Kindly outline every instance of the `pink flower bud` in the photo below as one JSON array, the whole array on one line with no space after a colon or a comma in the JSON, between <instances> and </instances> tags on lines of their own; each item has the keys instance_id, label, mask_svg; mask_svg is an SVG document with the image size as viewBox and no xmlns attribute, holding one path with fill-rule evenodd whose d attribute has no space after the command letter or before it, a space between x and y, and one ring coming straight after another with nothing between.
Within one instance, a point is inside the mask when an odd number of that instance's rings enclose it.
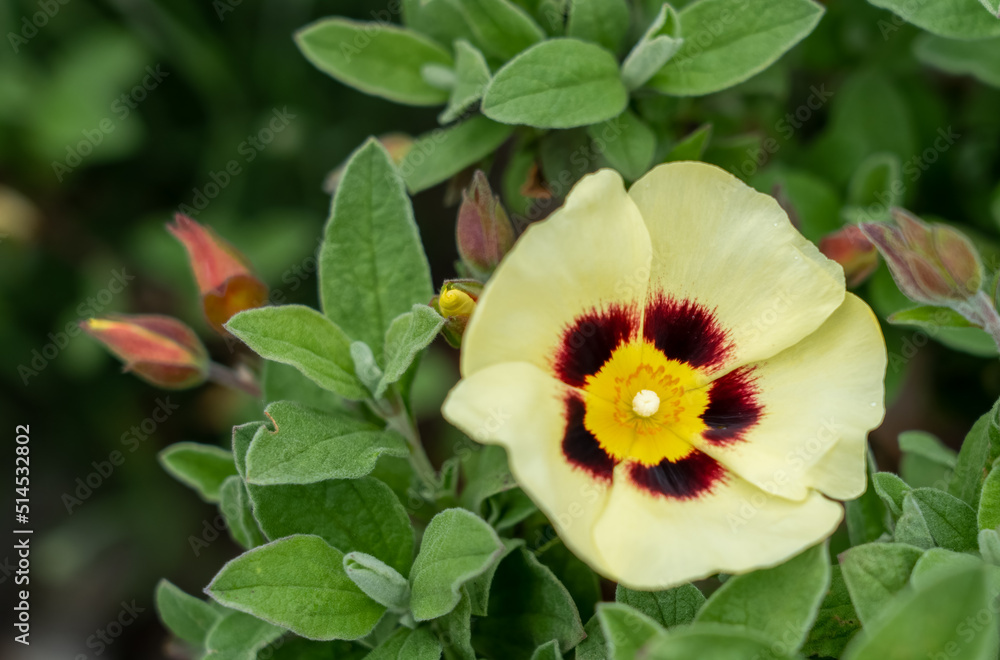
<instances>
[{"instance_id":1,"label":"pink flower bud","mask_svg":"<svg viewBox=\"0 0 1000 660\"><path fill-rule=\"evenodd\" d=\"M486 280L512 246L515 240L513 227L498 198L494 196L485 175L482 171L476 171L471 185L463 193L463 200L459 210L456 231L458 250L462 261L474 276Z\"/></svg>"},{"instance_id":2,"label":"pink flower bud","mask_svg":"<svg viewBox=\"0 0 1000 660\"><path fill-rule=\"evenodd\" d=\"M886 260L893 277L902 292L914 301L932 305L949 306L971 300L979 291L983 278L983 268L978 253L972 243L958 231L947 225L929 225L902 209L894 208L891 213L896 223L861 223L860 228L875 245Z\"/></svg>"},{"instance_id":3,"label":"pink flower bud","mask_svg":"<svg viewBox=\"0 0 1000 660\"><path fill-rule=\"evenodd\" d=\"M210 362L203 344L189 327L177 319L158 315L112 315L104 318L93 318L80 322L80 327L88 334L95 338L124 363L124 371L129 371L155 386L166 389L182 389L196 386L207 380Z\"/></svg>"},{"instance_id":4,"label":"pink flower bud","mask_svg":"<svg viewBox=\"0 0 1000 660\"><path fill-rule=\"evenodd\" d=\"M247 259L240 252L210 229L181 214L176 214L174 225L168 225L167 229L181 242L187 251L202 300L203 309L207 319L214 329L222 335L228 334L223 326L232 316L241 311L262 306L267 302L268 288L253 272Z\"/></svg>"},{"instance_id":5,"label":"pink flower bud","mask_svg":"<svg viewBox=\"0 0 1000 660\"><path fill-rule=\"evenodd\" d=\"M820 251L829 258L839 263L843 268L845 275L847 286L852 288L860 285L876 270L879 262L877 249L868 239L857 225L849 225L822 238L819 244Z\"/></svg>"}]
</instances>

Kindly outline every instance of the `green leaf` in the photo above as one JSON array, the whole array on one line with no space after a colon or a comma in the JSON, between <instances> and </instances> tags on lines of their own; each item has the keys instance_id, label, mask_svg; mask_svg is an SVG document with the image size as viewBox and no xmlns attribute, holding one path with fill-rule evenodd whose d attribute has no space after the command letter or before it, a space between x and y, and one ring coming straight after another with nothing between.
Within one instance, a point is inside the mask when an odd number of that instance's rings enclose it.
<instances>
[{"instance_id":1,"label":"green leaf","mask_svg":"<svg viewBox=\"0 0 1000 660\"><path fill-rule=\"evenodd\" d=\"M207 602L187 594L167 580L161 579L156 588L156 607L162 622L177 637L198 646L204 646L208 633L221 617L220 611Z\"/></svg>"},{"instance_id":2,"label":"green leaf","mask_svg":"<svg viewBox=\"0 0 1000 660\"><path fill-rule=\"evenodd\" d=\"M201 660L256 660L258 652L279 638L285 631L281 628L248 614L237 611L229 611L221 617L208 633L205 643L206 653Z\"/></svg>"},{"instance_id":3,"label":"green leaf","mask_svg":"<svg viewBox=\"0 0 1000 660\"><path fill-rule=\"evenodd\" d=\"M385 368L374 393L376 399L381 398L388 386L400 380L422 351L435 339L445 320L430 307L425 305L414 305L411 311L403 314L392 321L386 334L384 354Z\"/></svg>"},{"instance_id":4,"label":"green leaf","mask_svg":"<svg viewBox=\"0 0 1000 660\"><path fill-rule=\"evenodd\" d=\"M629 26L630 16L629 5L623 0L571 0L569 4L569 12L566 30L567 36L594 43L613 53L618 52Z\"/></svg>"},{"instance_id":5,"label":"green leaf","mask_svg":"<svg viewBox=\"0 0 1000 660\"><path fill-rule=\"evenodd\" d=\"M537 507L531 499L519 488L514 488L490 497L487 501L487 508L488 512L486 519L499 533L512 528L538 511Z\"/></svg>"},{"instance_id":6,"label":"green leaf","mask_svg":"<svg viewBox=\"0 0 1000 660\"><path fill-rule=\"evenodd\" d=\"M679 15L685 37L683 46L647 84L655 90L675 96L699 96L722 90L741 82L762 71L812 31L823 15L824 7L809 0L771 0L741 3L735 9L729 0L701 0L684 7Z\"/></svg>"},{"instance_id":7,"label":"green leaf","mask_svg":"<svg viewBox=\"0 0 1000 660\"><path fill-rule=\"evenodd\" d=\"M444 124L455 120L474 104L481 99L491 76L489 67L483 54L474 46L464 39L460 39L455 42L455 83L450 92L448 104L444 111L438 117L440 123Z\"/></svg>"},{"instance_id":8,"label":"green leaf","mask_svg":"<svg viewBox=\"0 0 1000 660\"><path fill-rule=\"evenodd\" d=\"M418 138L398 168L410 191L416 193L442 182L493 153L514 132L512 127L497 123L485 117L477 115L451 127L435 130ZM426 303L430 298L421 301Z\"/></svg>"},{"instance_id":9,"label":"green leaf","mask_svg":"<svg viewBox=\"0 0 1000 660\"><path fill-rule=\"evenodd\" d=\"M347 576L343 567L343 553L317 536L295 534L249 551L226 564L206 589L210 595L222 604L281 626L309 639L357 639L369 633L384 613L385 607L372 601Z\"/></svg>"},{"instance_id":10,"label":"green leaf","mask_svg":"<svg viewBox=\"0 0 1000 660\"><path fill-rule=\"evenodd\" d=\"M712 124L704 124L674 145L664 160L666 162L671 162L693 160L701 160L707 144L711 137L712 131Z\"/></svg>"},{"instance_id":11,"label":"green leaf","mask_svg":"<svg viewBox=\"0 0 1000 660\"><path fill-rule=\"evenodd\" d=\"M922 34L914 41L914 53L917 59L927 65L954 75L970 75L982 82L993 87L1000 87L1000 37L973 41L963 41L945 38L930 34Z\"/></svg>"},{"instance_id":12,"label":"green leaf","mask_svg":"<svg viewBox=\"0 0 1000 660\"><path fill-rule=\"evenodd\" d=\"M575 660L611 660L607 647L607 643L599 619L595 614L587 623L584 628L586 638L575 648Z\"/></svg>"},{"instance_id":13,"label":"green leaf","mask_svg":"<svg viewBox=\"0 0 1000 660\"><path fill-rule=\"evenodd\" d=\"M907 0L868 0L871 4L891 11L907 21L931 33L950 38L964 40L978 40L1000 35L1000 20L983 11L983 5L977 0L954 0L948 3L920 2L911 2Z\"/></svg>"},{"instance_id":14,"label":"green leaf","mask_svg":"<svg viewBox=\"0 0 1000 660\"><path fill-rule=\"evenodd\" d=\"M984 561L994 566L1000 566L1000 532L995 529L984 529L979 532L978 539L980 553Z\"/></svg>"},{"instance_id":15,"label":"green leaf","mask_svg":"<svg viewBox=\"0 0 1000 660\"><path fill-rule=\"evenodd\" d=\"M894 518L899 518L902 514L903 499L906 493L912 490L899 476L889 472L876 472L872 477L872 481L876 492L890 511Z\"/></svg>"},{"instance_id":16,"label":"green leaf","mask_svg":"<svg viewBox=\"0 0 1000 660\"><path fill-rule=\"evenodd\" d=\"M496 121L508 124L521 124L543 128L567 128L600 122L619 115L626 108L628 93L619 76L617 63L611 53L597 45L569 38L547 40L528 49L510 61L496 73L486 91L482 105L482 113Z\"/></svg>"},{"instance_id":17,"label":"green leaf","mask_svg":"<svg viewBox=\"0 0 1000 660\"><path fill-rule=\"evenodd\" d=\"M277 402L268 406L267 411L277 430L263 428L258 431L247 453L247 482L258 485L299 484L310 483L331 479L353 479L370 474L381 455L407 457L408 451L405 439L396 432L380 429L375 425L339 414L328 414L291 402Z\"/></svg>"},{"instance_id":18,"label":"green leaf","mask_svg":"<svg viewBox=\"0 0 1000 660\"><path fill-rule=\"evenodd\" d=\"M257 518L264 533L272 540L295 534L316 534L343 552L359 551L375 556L404 575L408 572L413 559L413 532L406 509L387 485L371 477L349 480L334 480L306 485L249 487Z\"/></svg>"},{"instance_id":19,"label":"green leaf","mask_svg":"<svg viewBox=\"0 0 1000 660\"><path fill-rule=\"evenodd\" d=\"M525 541L521 539L501 539L503 548L499 557L485 572L467 583L466 588L470 598L471 613L477 616L486 616L488 612L490 594L494 577L499 566L508 555L516 549L525 545Z\"/></svg>"},{"instance_id":20,"label":"green leaf","mask_svg":"<svg viewBox=\"0 0 1000 660\"><path fill-rule=\"evenodd\" d=\"M822 543L775 567L729 578L707 601L698 613L697 620L701 621L740 625L759 632L771 639L782 642L793 650L797 650L804 642L830 583L830 567L827 544Z\"/></svg>"},{"instance_id":21,"label":"green leaf","mask_svg":"<svg viewBox=\"0 0 1000 660\"><path fill-rule=\"evenodd\" d=\"M631 111L627 110L620 115L603 123L591 125L587 130L597 150L602 152L609 165L620 172L625 179L633 181L642 176L650 168L656 146L656 136L650 127Z\"/></svg>"},{"instance_id":22,"label":"green leaf","mask_svg":"<svg viewBox=\"0 0 1000 660\"><path fill-rule=\"evenodd\" d=\"M1000 465L995 464L983 483L977 517L979 529L988 529L1000 527Z\"/></svg>"},{"instance_id":23,"label":"green leaf","mask_svg":"<svg viewBox=\"0 0 1000 660\"><path fill-rule=\"evenodd\" d=\"M232 444L233 457L239 476L245 480L246 476L246 456L253 439L256 434L261 428L265 426L264 422L255 421L233 427Z\"/></svg>"},{"instance_id":24,"label":"green leaf","mask_svg":"<svg viewBox=\"0 0 1000 660\"><path fill-rule=\"evenodd\" d=\"M220 490L227 477L237 474L232 453L219 447L189 442L181 442L169 446L158 454L158 459L166 471L179 481L197 491L206 502L219 503Z\"/></svg>"},{"instance_id":25,"label":"green leaf","mask_svg":"<svg viewBox=\"0 0 1000 660\"><path fill-rule=\"evenodd\" d=\"M831 578L831 585L821 605L815 622L801 651L803 656L839 657L847 644L860 628L860 621L853 605L839 565L832 567Z\"/></svg>"},{"instance_id":26,"label":"green leaf","mask_svg":"<svg viewBox=\"0 0 1000 660\"><path fill-rule=\"evenodd\" d=\"M843 658L847 660L885 660L889 658L995 658L997 653L997 638L995 615L991 614L991 597L987 592L985 571L981 566L953 572L921 588L908 590L892 601L874 624L866 626L848 646ZM985 625L971 624L980 613L985 613L988 621Z\"/></svg>"},{"instance_id":27,"label":"green leaf","mask_svg":"<svg viewBox=\"0 0 1000 660\"><path fill-rule=\"evenodd\" d=\"M538 647L531 656L530 660L562 660L563 657L560 648L558 640L552 640Z\"/></svg>"},{"instance_id":28,"label":"green leaf","mask_svg":"<svg viewBox=\"0 0 1000 660\"><path fill-rule=\"evenodd\" d=\"M906 586L913 568L923 551L919 548L899 543L871 543L851 548L841 555L840 560L844 580L859 618L865 626L875 620L892 598Z\"/></svg>"},{"instance_id":29,"label":"green leaf","mask_svg":"<svg viewBox=\"0 0 1000 660\"><path fill-rule=\"evenodd\" d=\"M447 614L457 605L461 597L460 589L465 583L486 571L500 556L503 546L491 527L479 517L462 509L448 509L436 515L426 529L421 543L421 547L410 574L412 594L411 601L411 610L415 619L421 621L433 619Z\"/></svg>"},{"instance_id":30,"label":"green leaf","mask_svg":"<svg viewBox=\"0 0 1000 660\"><path fill-rule=\"evenodd\" d=\"M461 0L459 10L463 12L474 37L473 43L480 47L485 53L503 61L509 59L545 38L545 34L541 27L522 9L508 0Z\"/></svg>"},{"instance_id":31,"label":"green leaf","mask_svg":"<svg viewBox=\"0 0 1000 660\"><path fill-rule=\"evenodd\" d=\"M593 613L596 603L601 600L601 591L599 577L594 571L568 549L560 540L547 545L544 550L538 551L536 555L540 562L548 568L567 589L571 595L578 611L589 617Z\"/></svg>"},{"instance_id":32,"label":"green leaf","mask_svg":"<svg viewBox=\"0 0 1000 660\"><path fill-rule=\"evenodd\" d=\"M942 490L946 489L956 461L957 453L942 443L938 438L928 433L920 431L907 431L900 434L899 439L900 448L903 454L900 463L900 473L907 483L914 487L933 487Z\"/></svg>"},{"instance_id":33,"label":"green leaf","mask_svg":"<svg viewBox=\"0 0 1000 660\"><path fill-rule=\"evenodd\" d=\"M616 591L616 601L625 604L657 621L661 625L668 628L693 622L699 610L707 600L699 589L691 583L663 591L650 592L633 590L619 584Z\"/></svg>"},{"instance_id":34,"label":"green leaf","mask_svg":"<svg viewBox=\"0 0 1000 660\"><path fill-rule=\"evenodd\" d=\"M365 660L439 660L442 650L439 642L427 628L419 628L412 630L405 628L401 628L369 654L365 656Z\"/></svg>"},{"instance_id":35,"label":"green leaf","mask_svg":"<svg viewBox=\"0 0 1000 660\"><path fill-rule=\"evenodd\" d=\"M553 639L558 639L563 653L578 644L585 634L578 612L569 593L548 568L541 564L534 554L520 546L501 561L494 577L489 599L488 616L478 622L473 634L473 644L480 654L492 659L502 660L518 657L529 657L536 647Z\"/></svg>"},{"instance_id":36,"label":"green leaf","mask_svg":"<svg viewBox=\"0 0 1000 660\"><path fill-rule=\"evenodd\" d=\"M907 498L913 498L919 507L934 540L941 547L959 552L976 550L978 529L976 511L963 501L947 493L933 488L917 488L907 494Z\"/></svg>"},{"instance_id":37,"label":"green leaf","mask_svg":"<svg viewBox=\"0 0 1000 660\"><path fill-rule=\"evenodd\" d=\"M845 220L852 223L887 221L890 217L890 209L901 204L905 188L902 179L902 165L898 156L891 153L880 152L870 155L861 163L852 176L848 189L847 205L843 211Z\"/></svg>"},{"instance_id":38,"label":"green leaf","mask_svg":"<svg viewBox=\"0 0 1000 660\"><path fill-rule=\"evenodd\" d=\"M688 660L704 658L714 660L747 660L756 659L779 660L791 657L780 652L781 645L751 630L731 625L699 622L652 639L643 650L643 660Z\"/></svg>"},{"instance_id":39,"label":"green leaf","mask_svg":"<svg viewBox=\"0 0 1000 660\"><path fill-rule=\"evenodd\" d=\"M242 548L249 549L264 543L264 538L252 514L249 496L243 481L238 475L232 475L225 480L220 491L220 508L231 536Z\"/></svg>"},{"instance_id":40,"label":"green leaf","mask_svg":"<svg viewBox=\"0 0 1000 660\"><path fill-rule=\"evenodd\" d=\"M269 360L265 360L262 365L262 384L264 405L279 401L291 400L321 410L344 410L345 406L343 399L332 392L318 386L293 366Z\"/></svg>"},{"instance_id":41,"label":"green leaf","mask_svg":"<svg viewBox=\"0 0 1000 660\"><path fill-rule=\"evenodd\" d=\"M360 380L373 396L383 375L382 371L378 364L373 351L364 341L353 341L350 346L350 353L354 367L355 372Z\"/></svg>"},{"instance_id":42,"label":"green leaf","mask_svg":"<svg viewBox=\"0 0 1000 660\"><path fill-rule=\"evenodd\" d=\"M460 505L478 514L483 514L482 505L486 499L493 495L516 487L516 483L508 468L506 452L500 445L475 445L471 450L462 453L462 470L465 477L465 484L459 499Z\"/></svg>"},{"instance_id":43,"label":"green leaf","mask_svg":"<svg viewBox=\"0 0 1000 660\"><path fill-rule=\"evenodd\" d=\"M894 538L897 542L911 545L924 549L932 548L935 543L926 519L915 499L908 496L910 490L904 496L901 514L896 524L894 532Z\"/></svg>"},{"instance_id":44,"label":"green leaf","mask_svg":"<svg viewBox=\"0 0 1000 660\"><path fill-rule=\"evenodd\" d=\"M260 653L255 660L362 660L368 653L369 649L358 644L343 641L331 642L318 642L290 636L281 640L280 646L276 644L273 650L273 655L269 655L265 652Z\"/></svg>"},{"instance_id":45,"label":"green leaf","mask_svg":"<svg viewBox=\"0 0 1000 660\"><path fill-rule=\"evenodd\" d=\"M346 574L358 587L374 601L381 604L394 611L406 611L409 600L409 585L405 577L393 568L375 557L362 552L351 552L344 555L343 563Z\"/></svg>"},{"instance_id":46,"label":"green leaf","mask_svg":"<svg viewBox=\"0 0 1000 660\"><path fill-rule=\"evenodd\" d=\"M967 435L960 449L948 489L949 493L958 497L975 509L978 509L982 485L990 467L1000 455L1000 427L998 423L1000 412L1000 403L997 403L990 411L979 418Z\"/></svg>"},{"instance_id":47,"label":"green leaf","mask_svg":"<svg viewBox=\"0 0 1000 660\"><path fill-rule=\"evenodd\" d=\"M950 308L930 306L918 306L893 313L886 319L891 323L899 325L908 325L932 329L944 327L961 328L969 328L974 327L968 320Z\"/></svg>"},{"instance_id":48,"label":"green leaf","mask_svg":"<svg viewBox=\"0 0 1000 660\"><path fill-rule=\"evenodd\" d=\"M621 74L626 87L631 91L640 87L648 81L670 61L682 47L684 40L681 36L680 17L670 4L663 3L655 17L645 32L622 63Z\"/></svg>"},{"instance_id":49,"label":"green leaf","mask_svg":"<svg viewBox=\"0 0 1000 660\"><path fill-rule=\"evenodd\" d=\"M865 492L858 498L845 503L845 520L851 544L856 545L875 541L888 531L887 522L887 509L876 492L872 482L872 475L878 470L873 457L869 448L868 453L868 485Z\"/></svg>"},{"instance_id":50,"label":"green leaf","mask_svg":"<svg viewBox=\"0 0 1000 660\"><path fill-rule=\"evenodd\" d=\"M296 42L304 55L317 68L343 83L367 93L400 103L421 106L436 105L447 101L448 93L427 83L421 74L422 67L433 64L451 66L453 61L447 50L417 32L383 23L364 23L341 18L330 18L315 22L301 29L295 36Z\"/></svg>"},{"instance_id":51,"label":"green leaf","mask_svg":"<svg viewBox=\"0 0 1000 660\"><path fill-rule=\"evenodd\" d=\"M320 253L319 273L322 307L326 316L341 326L351 339L366 342L380 359L386 333L393 320L419 303L427 304L433 293L429 267L423 249L410 202L398 173L388 153L376 140L370 139L349 158L335 196Z\"/></svg>"},{"instance_id":52,"label":"green leaf","mask_svg":"<svg viewBox=\"0 0 1000 660\"><path fill-rule=\"evenodd\" d=\"M457 606L448 614L436 620L440 631L440 637L444 644L444 660L476 660L476 655L471 643L471 603L467 588L462 587L462 596Z\"/></svg>"},{"instance_id":53,"label":"green leaf","mask_svg":"<svg viewBox=\"0 0 1000 660\"><path fill-rule=\"evenodd\" d=\"M614 660L634 660L639 657L638 653L653 639L665 635L665 631L655 620L643 613L620 603L600 603L597 608L597 616L601 626L602 633L606 641L610 657Z\"/></svg>"},{"instance_id":54,"label":"green leaf","mask_svg":"<svg viewBox=\"0 0 1000 660\"><path fill-rule=\"evenodd\" d=\"M293 366L319 386L349 399L361 400L370 396L355 374L349 351L350 339L336 324L315 310L301 305L283 305L246 310L232 317L225 326L230 332L245 343L261 357Z\"/></svg>"}]
</instances>

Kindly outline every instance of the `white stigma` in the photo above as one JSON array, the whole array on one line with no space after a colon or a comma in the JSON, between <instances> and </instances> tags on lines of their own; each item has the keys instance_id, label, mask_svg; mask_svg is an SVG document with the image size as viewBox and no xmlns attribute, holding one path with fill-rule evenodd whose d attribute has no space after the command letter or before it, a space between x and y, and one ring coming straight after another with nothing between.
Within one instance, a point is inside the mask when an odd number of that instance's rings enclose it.
<instances>
[{"instance_id":1,"label":"white stigma","mask_svg":"<svg viewBox=\"0 0 1000 660\"><path fill-rule=\"evenodd\" d=\"M656 413L659 408L660 400L657 394L650 390L641 390L635 396L632 403L633 410L639 417L649 417Z\"/></svg>"}]
</instances>

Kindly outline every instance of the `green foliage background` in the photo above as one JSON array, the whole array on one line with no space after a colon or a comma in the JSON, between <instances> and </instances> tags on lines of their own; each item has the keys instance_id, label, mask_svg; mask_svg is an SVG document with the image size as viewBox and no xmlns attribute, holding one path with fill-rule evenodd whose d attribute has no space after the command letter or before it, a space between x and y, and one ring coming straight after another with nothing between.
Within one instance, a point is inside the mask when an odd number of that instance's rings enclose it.
<instances>
[{"instance_id":1,"label":"green foliage background","mask_svg":"<svg viewBox=\"0 0 1000 660\"><path fill-rule=\"evenodd\" d=\"M180 204L192 205L233 161L227 184L196 218L213 226L248 255L283 302L318 306L312 256L330 205L323 179L368 136L396 130L421 135L436 127L439 109L404 107L347 88L317 71L296 48L293 32L330 13L368 21L387 10L384 3L240 2L69 1L23 44L7 37L0 54L0 276L0 342L4 347L2 419L32 425L33 520L38 529L33 578L36 622L43 658L95 654L88 642L131 599L146 610L101 657L165 657L165 636L153 613L153 587L166 574L187 593L199 593L226 560L239 553L224 531L212 530L218 513L164 473L155 457L160 449L185 439L218 445L233 424L260 419L256 403L213 387L166 395L118 374L118 365L91 341L61 335L121 272L135 278L100 311L162 312L180 317L209 337L180 248L161 228ZM597 149L600 128L523 133L538 152L545 177L565 183L616 155L625 163L702 156L791 204L807 237L815 241L887 196L925 218L950 221L974 238L993 272L1000 252L1000 100L996 37L971 62L960 42L944 41L862 0L831 2L814 32L774 65L735 87L697 98L639 94L633 104L655 139L653 154ZM888 419L871 440L879 470L900 470L914 492L880 476L866 497L871 510L886 496L898 539L901 526L908 545L964 552L984 542L934 526L936 506L923 488L967 466L924 436L897 436L907 429L925 429L956 449L972 424L1000 394L1000 373L993 349L967 334L935 330L933 340L913 329L885 326L890 355ZM436 284L452 274L454 208L444 204L444 188L432 179L413 180L415 212ZM429 451L438 463L455 439L434 412L456 373L453 353L436 344L426 359L417 410L428 422L424 437L445 439ZM840 611L865 581L850 579L850 569L863 575L865 555L885 550L859 548L842 576L835 570L820 611ZM860 292L882 318L907 305L883 267ZM864 515L863 502L831 543L832 552L878 537L886 521ZM71 172L52 166L105 120L114 127ZM0 8L0 32L28 35L22 19L41 11L39 3L16 0ZM120 98L149 77L148 67L161 73L157 85L131 108ZM500 182L511 212L531 218L514 179ZM249 143L277 114L289 119L262 151ZM668 626L663 605L640 604L640 596L618 595L620 600ZM926 625L906 612L884 625L900 625L900 639ZM33 213L11 212L12 189L32 202ZM220 360L233 359L223 341L209 347ZM253 626L234 619L232 635L244 637ZM508 136L506 132L480 146L485 156ZM527 161L516 151L505 154L523 174ZM725 622L727 614L716 607L700 619ZM971 567L955 581L984 582ZM916 563L898 557L903 582ZM614 627L616 605L602 605L604 618ZM141 425L169 410L148 436ZM517 570L531 571L533 555L524 552ZM502 39L489 64L507 59ZM903 194L885 192L893 179L904 183ZM398 645L420 649L421 639L404 639ZM969 493L951 493L970 504Z\"/></svg>"}]
</instances>

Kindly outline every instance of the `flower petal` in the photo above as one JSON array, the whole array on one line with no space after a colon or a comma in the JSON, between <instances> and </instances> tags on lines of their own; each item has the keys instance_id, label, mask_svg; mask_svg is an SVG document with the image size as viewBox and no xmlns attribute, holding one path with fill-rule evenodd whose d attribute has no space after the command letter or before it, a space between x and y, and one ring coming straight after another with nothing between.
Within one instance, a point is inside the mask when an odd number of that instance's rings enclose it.
<instances>
[{"instance_id":1,"label":"flower petal","mask_svg":"<svg viewBox=\"0 0 1000 660\"><path fill-rule=\"evenodd\" d=\"M720 369L726 370L773 355L813 332L843 301L845 280L840 266L825 257L793 227L784 211L773 198L753 190L725 171L705 163L681 162L657 166L633 185L629 192L639 209L648 228L653 248L650 291L661 297L682 301L693 301L712 310L721 327L727 331L733 347Z\"/></svg>"},{"instance_id":2,"label":"flower petal","mask_svg":"<svg viewBox=\"0 0 1000 660\"><path fill-rule=\"evenodd\" d=\"M594 539L606 575L631 588L645 590L664 589L720 572L740 573L777 564L826 537L838 526L843 514L843 508L814 491L804 501L796 502L767 494L731 473L694 496L685 499L655 495L634 482L629 472L631 466L623 464L617 468L610 498L594 529Z\"/></svg>"},{"instance_id":3,"label":"flower petal","mask_svg":"<svg viewBox=\"0 0 1000 660\"><path fill-rule=\"evenodd\" d=\"M597 554L593 542L592 528L606 501L611 475L610 461L582 425L582 404L577 408L575 391L532 364L509 362L488 367L464 378L449 394L442 409L445 418L478 442L500 444L507 449L511 470L517 482L548 517L565 543L581 558L595 565Z\"/></svg>"},{"instance_id":4,"label":"flower petal","mask_svg":"<svg viewBox=\"0 0 1000 660\"><path fill-rule=\"evenodd\" d=\"M732 441L713 439L708 432L698 444L699 448L745 479L768 492L799 500L809 496L809 488L815 488L834 498L845 500L859 496L865 489L865 452L867 433L881 422L884 414L884 378L887 355L878 321L863 300L849 293L842 304L819 329L800 342L769 359L749 366L755 392L754 398L762 413L751 427L738 430L739 437Z\"/></svg>"},{"instance_id":5,"label":"flower petal","mask_svg":"<svg viewBox=\"0 0 1000 660\"><path fill-rule=\"evenodd\" d=\"M607 343L620 341L623 326L630 335L638 332L639 303L644 299L648 283L651 252L649 237L639 212L626 193L620 175L610 170L603 170L583 178L570 193L564 205L547 219L529 227L500 265L483 292L463 338L462 373L468 375L493 364L518 361L529 362L550 373L556 373L555 359L570 344L575 359L599 364L611 354ZM615 318L602 320L606 312ZM595 320L585 320L589 313Z\"/></svg>"}]
</instances>

